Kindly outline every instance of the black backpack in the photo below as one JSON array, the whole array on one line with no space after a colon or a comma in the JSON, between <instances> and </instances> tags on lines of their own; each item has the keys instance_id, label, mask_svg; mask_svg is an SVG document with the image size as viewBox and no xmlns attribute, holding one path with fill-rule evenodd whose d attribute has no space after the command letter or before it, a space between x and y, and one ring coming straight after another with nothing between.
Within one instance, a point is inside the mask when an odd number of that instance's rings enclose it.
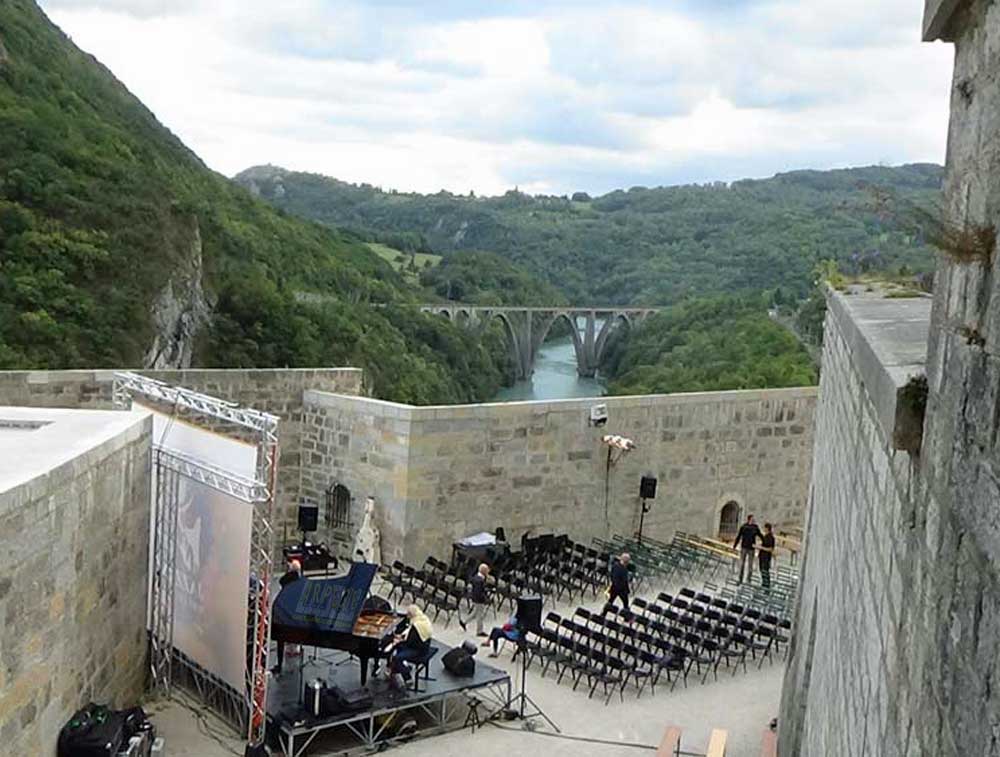
<instances>
[{"instance_id":1,"label":"black backpack","mask_svg":"<svg viewBox=\"0 0 1000 757\"><path fill-rule=\"evenodd\" d=\"M445 669L450 673L459 677L472 677L475 673L475 660L466 650L460 647L456 647L447 652L442 658L442 663Z\"/></svg>"},{"instance_id":2,"label":"black backpack","mask_svg":"<svg viewBox=\"0 0 1000 757\"><path fill-rule=\"evenodd\" d=\"M76 712L61 730L58 739L58 757L114 757L127 742L126 733L126 714L115 712L106 707L91 703Z\"/></svg>"}]
</instances>

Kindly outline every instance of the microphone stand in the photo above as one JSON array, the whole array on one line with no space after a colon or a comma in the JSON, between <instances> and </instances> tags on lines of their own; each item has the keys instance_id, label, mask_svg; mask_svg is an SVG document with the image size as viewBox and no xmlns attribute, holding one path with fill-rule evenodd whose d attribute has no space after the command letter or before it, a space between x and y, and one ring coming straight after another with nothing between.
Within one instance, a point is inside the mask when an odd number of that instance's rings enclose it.
<instances>
[{"instance_id":1,"label":"microphone stand","mask_svg":"<svg viewBox=\"0 0 1000 757\"><path fill-rule=\"evenodd\" d=\"M507 705L508 711L514 712L517 717L525 722L524 727L528 730L534 730L530 719L539 717L543 718L556 733L561 733L560 729L532 698L526 692L526 682L528 651L524 631L516 642L517 650L516 655L521 655L520 686L520 692L511 699Z\"/></svg>"}]
</instances>

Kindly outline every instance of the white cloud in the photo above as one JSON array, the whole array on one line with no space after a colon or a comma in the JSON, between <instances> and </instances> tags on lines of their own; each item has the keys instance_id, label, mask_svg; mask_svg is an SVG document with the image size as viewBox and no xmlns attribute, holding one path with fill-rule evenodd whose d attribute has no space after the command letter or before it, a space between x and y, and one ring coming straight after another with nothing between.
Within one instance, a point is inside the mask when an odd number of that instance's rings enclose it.
<instances>
[{"instance_id":1,"label":"white cloud","mask_svg":"<svg viewBox=\"0 0 1000 757\"><path fill-rule=\"evenodd\" d=\"M678 3L665 11L637 1L611 6L594 2L510 3L501 7L469 0L431 4L399 0L170 0L41 0L44 7L81 47L95 54L212 167L230 175L252 164L268 162L401 189L500 192L512 186L561 193L582 189L594 192L632 184L730 179L796 168L944 159L950 67L949 48L919 43L920 8L909 0L828 0L719 3L706 12L696 3Z\"/></svg>"}]
</instances>

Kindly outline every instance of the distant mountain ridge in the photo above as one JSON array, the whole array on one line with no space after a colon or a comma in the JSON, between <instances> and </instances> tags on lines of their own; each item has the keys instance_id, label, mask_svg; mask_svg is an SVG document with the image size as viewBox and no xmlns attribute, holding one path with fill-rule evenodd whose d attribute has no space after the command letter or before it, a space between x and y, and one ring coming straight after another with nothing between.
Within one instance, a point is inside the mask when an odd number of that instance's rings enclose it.
<instances>
[{"instance_id":1,"label":"distant mountain ridge","mask_svg":"<svg viewBox=\"0 0 1000 757\"><path fill-rule=\"evenodd\" d=\"M782 288L800 297L808 291L816 262L834 258L846 269L870 267L928 270L932 264L932 251L908 229L878 210L873 190L892 193L905 202L924 206L937 201L944 169L929 163L892 167L877 166L826 171L800 170L768 178L713 184L619 190L594 198L579 192L569 197L531 196L515 191L487 199L441 192L431 195L397 192L273 166L256 166L238 174L233 180L286 211L327 224L368 232L412 234L418 244L440 254L470 249L497 253L562 291L572 301L666 305L696 294Z\"/></svg>"},{"instance_id":2,"label":"distant mountain ridge","mask_svg":"<svg viewBox=\"0 0 1000 757\"><path fill-rule=\"evenodd\" d=\"M441 319L421 314L411 306L425 296L352 234L284 214L208 168L101 64L75 46L31 0L4 0L0 5L0 369L144 366L276 367L318 365L355 365L365 369L370 391L383 398L416 403L473 401L491 397L502 380L504 345L484 344ZM322 293L321 305L295 299L301 292Z\"/></svg>"}]
</instances>

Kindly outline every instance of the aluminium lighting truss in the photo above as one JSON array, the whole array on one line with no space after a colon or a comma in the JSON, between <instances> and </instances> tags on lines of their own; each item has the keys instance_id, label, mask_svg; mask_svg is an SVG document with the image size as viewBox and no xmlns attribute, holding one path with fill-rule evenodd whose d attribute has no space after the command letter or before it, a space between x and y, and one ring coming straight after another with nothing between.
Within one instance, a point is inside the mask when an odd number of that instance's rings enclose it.
<instances>
[{"instance_id":1,"label":"aluminium lighting truss","mask_svg":"<svg viewBox=\"0 0 1000 757\"><path fill-rule=\"evenodd\" d=\"M250 480L179 452L154 445L154 456L157 472L156 510L153 527L153 569L151 599L151 669L155 685L169 696L172 666L176 656L173 644L177 535L178 477L190 478L252 504L252 524L248 574L254 587L248 612L248 634L253 640L253 651L246 670L246 690L243 701L248 744L263 744L266 724L267 651L270 626L270 584L274 534L274 505L278 458L278 417L217 398L130 372L119 372L114 375L112 403L118 409L130 409L133 396L145 397L162 406L172 406L175 412L185 410L250 430L256 438L257 462L254 479Z\"/></svg>"}]
</instances>

